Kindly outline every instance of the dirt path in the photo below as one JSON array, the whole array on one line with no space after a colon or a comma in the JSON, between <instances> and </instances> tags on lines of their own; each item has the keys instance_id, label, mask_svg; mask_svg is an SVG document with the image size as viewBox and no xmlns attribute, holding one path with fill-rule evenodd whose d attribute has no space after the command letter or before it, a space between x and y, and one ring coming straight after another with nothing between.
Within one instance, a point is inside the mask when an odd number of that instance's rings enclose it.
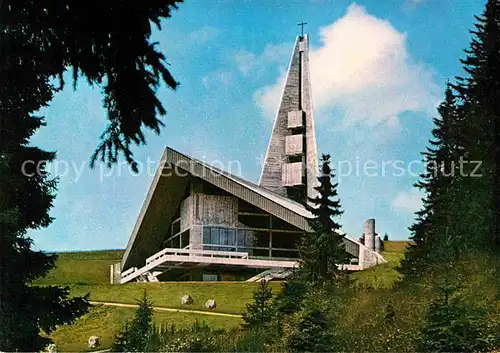
<instances>
[{"instance_id":1,"label":"dirt path","mask_svg":"<svg viewBox=\"0 0 500 353\"><path fill-rule=\"evenodd\" d=\"M242 315L223 313L215 312L198 310L170 308L153 306L153 309L157 311L162 311L182 313L190 313L203 315L216 316L231 317L238 318L242 318ZM115 303L113 302L90 301L90 304L95 305L102 305L120 307L133 308L137 308L139 305L135 304Z\"/></svg>"}]
</instances>

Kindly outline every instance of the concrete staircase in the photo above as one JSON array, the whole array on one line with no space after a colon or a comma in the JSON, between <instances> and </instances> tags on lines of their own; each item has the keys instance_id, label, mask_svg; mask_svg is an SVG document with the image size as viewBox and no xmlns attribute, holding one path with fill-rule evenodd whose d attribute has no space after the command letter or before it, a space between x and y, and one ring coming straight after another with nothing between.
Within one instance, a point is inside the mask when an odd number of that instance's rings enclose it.
<instances>
[{"instance_id":1,"label":"concrete staircase","mask_svg":"<svg viewBox=\"0 0 500 353\"><path fill-rule=\"evenodd\" d=\"M274 268L276 269L270 269L262 272L246 280L246 282L259 282L265 280L265 281L269 281L275 279L285 279L292 275L293 271L290 269L278 268Z\"/></svg>"}]
</instances>

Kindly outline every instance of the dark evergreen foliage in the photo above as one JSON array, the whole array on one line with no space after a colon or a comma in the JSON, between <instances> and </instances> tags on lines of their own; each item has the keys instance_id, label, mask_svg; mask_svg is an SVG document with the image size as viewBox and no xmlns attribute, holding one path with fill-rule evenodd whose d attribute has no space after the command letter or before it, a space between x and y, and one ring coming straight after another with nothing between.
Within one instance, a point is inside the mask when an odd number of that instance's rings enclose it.
<instances>
[{"instance_id":1,"label":"dark evergreen foliage","mask_svg":"<svg viewBox=\"0 0 500 353\"><path fill-rule=\"evenodd\" d=\"M285 337L287 349L292 352L327 352L331 351L333 337L329 331L329 323L322 311L316 308L312 309L303 310L300 314L297 325L291 333Z\"/></svg>"},{"instance_id":2,"label":"dark evergreen foliage","mask_svg":"<svg viewBox=\"0 0 500 353\"><path fill-rule=\"evenodd\" d=\"M139 352L146 351L146 347L151 346L151 342L156 340L156 334L153 323L153 310L151 302L149 300L145 291L142 298L138 302L139 307L137 309L134 314L134 318L130 322L126 322L121 330L117 334L110 351L117 352Z\"/></svg>"},{"instance_id":3,"label":"dark evergreen foliage","mask_svg":"<svg viewBox=\"0 0 500 353\"><path fill-rule=\"evenodd\" d=\"M158 133L162 124L157 115L163 115L167 112L157 98L155 92L162 82L174 89L177 85L166 66L164 55L155 49L157 43L151 43L151 22L160 27L160 21L169 17L179 1L125 2L116 0L92 1L2 0L0 4L0 128L0 350L11 351L19 350L38 351L49 341L40 337L40 329L48 332L58 325L68 322L85 311L88 304L86 298L69 299L67 289L53 287L43 288L28 285L29 282L45 274L54 266L55 256L33 251L31 239L26 237L26 230L47 227L52 220L48 212L53 202L57 182L46 175L45 164L53 160L56 153L44 151L29 144L30 137L44 124L44 119L34 114L47 105L64 84L63 75L68 68L73 70L74 89L79 76L83 76L91 85L98 84L103 88L104 105L108 112L109 124L91 161L92 165L99 159L109 164L116 162L121 153L135 169L131 146L145 143L144 127ZM59 78L59 88L52 83L53 78Z\"/></svg>"},{"instance_id":4,"label":"dark evergreen foliage","mask_svg":"<svg viewBox=\"0 0 500 353\"><path fill-rule=\"evenodd\" d=\"M417 212L417 221L410 229L413 234L412 240L416 243L408 251L402 265L402 269L407 268L406 275L417 274L436 257L435 251L439 248L444 249L452 244L443 232L448 232L451 221L451 211L447 207L451 197L450 187L454 179L461 177L458 174L458 162L462 148L460 141L460 135L453 129L456 127L459 114L456 99L450 86L448 85L445 92L445 99L438 109L440 117L434 119L435 127L432 131L433 138L430 142L431 145L424 154L427 165L426 173L421 176L422 180L415 185L425 192L426 196L423 201L423 209ZM412 261L419 261L420 267L414 265Z\"/></svg>"},{"instance_id":5,"label":"dark evergreen foliage","mask_svg":"<svg viewBox=\"0 0 500 353\"><path fill-rule=\"evenodd\" d=\"M272 300L273 296L272 294L272 290L269 286L267 281L263 280L259 283L259 287L254 291L253 296L253 301L246 305L246 311L243 315L243 319L245 322L245 326L249 327L258 326L262 326L270 323L274 313Z\"/></svg>"},{"instance_id":6,"label":"dark evergreen foliage","mask_svg":"<svg viewBox=\"0 0 500 353\"><path fill-rule=\"evenodd\" d=\"M421 175L421 179L415 186L424 191L423 208L416 213L417 219L411 229L413 243L407 252L400 269L408 278L417 277L424 274L426 269L432 264L434 260L443 262L452 258L462 249L460 230L453 227L455 223L453 201L454 192L451 186L461 178L459 161L463 153L464 145L459 126L460 118L456 98L449 84L445 92L445 99L438 109L440 117L434 119L435 127L432 131L433 138L430 142L431 145L424 154L426 163L426 172Z\"/></svg>"},{"instance_id":7,"label":"dark evergreen foliage","mask_svg":"<svg viewBox=\"0 0 500 353\"><path fill-rule=\"evenodd\" d=\"M48 213L53 203L56 181L49 178L45 170L46 164L54 159L55 154L29 145L29 140L39 127L44 124L42 117L33 116L29 113L47 105L52 96L50 86L33 87L32 82L38 62L35 57L28 57L18 66L9 62L8 57L0 56L0 77L5 78L12 74L12 79L2 80L0 99L0 351L38 351L51 341L40 336L40 329L48 333L58 325L69 322L86 311L88 306L87 298L79 298L69 299L69 290L64 288L29 286L30 282L45 275L55 264L56 256L32 250L32 240L26 236L27 230L47 227L52 220Z\"/></svg>"},{"instance_id":8,"label":"dark evergreen foliage","mask_svg":"<svg viewBox=\"0 0 500 353\"><path fill-rule=\"evenodd\" d=\"M489 0L482 16L476 18L475 30L471 31L473 37L465 59L461 61L467 73L465 78L457 77L458 84L449 84L446 90L445 99L438 109L441 118L436 119L431 146L424 155L430 164L417 186L426 193L423 208L417 214L417 220L411 228L414 245L409 249L401 266L401 271L408 278L421 276L434 262L454 261L475 250L498 253L500 246L500 99L500 0Z\"/></svg>"},{"instance_id":9,"label":"dark evergreen foliage","mask_svg":"<svg viewBox=\"0 0 500 353\"><path fill-rule=\"evenodd\" d=\"M97 84L103 87L104 105L108 112L109 125L102 135L102 141L92 159L92 166L98 158L110 164L116 162L119 154L123 154L128 162L134 166L132 145L146 144L144 127L158 133L163 124L156 116L165 114L166 110L156 96L156 90L163 83L174 90L178 85L167 68L164 54L156 49L158 43L150 42L153 23L161 30L161 21L169 17L180 1L173 0L163 1L133 2L114 0L100 1L3 0L0 9L0 61L2 65L1 81L14 84L19 77L27 77L32 93L50 94L56 90L47 79L58 76L61 88L64 84L63 73L70 67L73 72L73 84L76 89L78 77L82 76L92 85ZM9 124L15 124L22 118L13 112L8 113ZM31 113L37 110L27 105L22 107L24 113Z\"/></svg>"},{"instance_id":10,"label":"dark evergreen foliage","mask_svg":"<svg viewBox=\"0 0 500 353\"><path fill-rule=\"evenodd\" d=\"M281 290L276 297L274 303L274 307L278 315L289 315L294 313L300 311L305 296L307 292L307 288L306 284L299 281L293 281L289 281L283 282Z\"/></svg>"},{"instance_id":11,"label":"dark evergreen foliage","mask_svg":"<svg viewBox=\"0 0 500 353\"><path fill-rule=\"evenodd\" d=\"M471 214L465 221L473 220L472 214L480 212L474 223L476 233L473 239L485 249L493 249L497 254L500 248L500 99L500 0L489 0L482 15L477 17L470 48L466 52L466 58L461 61L468 76L458 78L458 83L454 86L463 102L462 107L464 118L463 132L467 138L466 150L469 160L482 161L481 171L481 178L467 178L461 190L468 186L469 192L477 195L471 202L473 207ZM470 201L469 195L464 195L461 200Z\"/></svg>"},{"instance_id":12,"label":"dark evergreen foliage","mask_svg":"<svg viewBox=\"0 0 500 353\"><path fill-rule=\"evenodd\" d=\"M482 352L489 351L490 345L490 337L486 322L486 313L483 309L474 307L465 303L458 298L442 293L430 306L426 324L422 332L421 341L417 349L418 352Z\"/></svg>"},{"instance_id":13,"label":"dark evergreen foliage","mask_svg":"<svg viewBox=\"0 0 500 353\"><path fill-rule=\"evenodd\" d=\"M341 271L337 268L337 264L343 264L346 260L346 256L345 247L343 241L343 235L339 233L340 225L333 218L339 217L342 213L340 203L338 199L337 188L338 184L332 184L333 172L330 167L330 155L323 155L321 160L322 164L321 169L321 174L318 178L320 185L315 188L318 193L317 197L309 200L312 205L307 204L306 207L316 217L308 222L313 231L305 234L299 247L300 259L301 268L305 270L310 279L315 283L323 282L329 280L336 280L339 276Z\"/></svg>"}]
</instances>

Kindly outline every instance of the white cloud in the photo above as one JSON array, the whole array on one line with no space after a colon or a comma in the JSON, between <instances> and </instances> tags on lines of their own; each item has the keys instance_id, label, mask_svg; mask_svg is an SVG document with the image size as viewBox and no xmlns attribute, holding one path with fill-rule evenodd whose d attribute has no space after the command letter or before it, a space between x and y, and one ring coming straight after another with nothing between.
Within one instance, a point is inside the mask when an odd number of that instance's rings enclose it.
<instances>
[{"instance_id":1,"label":"white cloud","mask_svg":"<svg viewBox=\"0 0 500 353\"><path fill-rule=\"evenodd\" d=\"M248 74L257 70L263 70L271 64L279 63L283 63L283 58L289 57L290 53L291 43L284 43L280 44L267 44L262 53L258 55L245 50L241 50L234 54L233 58L236 64L238 69L243 75L247 76Z\"/></svg>"},{"instance_id":2,"label":"white cloud","mask_svg":"<svg viewBox=\"0 0 500 353\"><path fill-rule=\"evenodd\" d=\"M321 46L310 50L311 77L315 109L326 111L334 109L341 114L341 127L361 125L372 128L376 125L383 123L384 129L393 127L395 131L399 130L399 115L407 111L423 112L429 114L434 114L440 91L433 78L431 71L423 65L412 60L407 50L406 35L397 31L388 21L380 19L366 13L365 8L356 4L351 4L344 16L331 24L320 29ZM283 73L275 84L261 88L255 93L255 101L273 119L279 102L283 80ZM292 46L288 46L288 54L282 60L289 57Z\"/></svg>"},{"instance_id":3,"label":"white cloud","mask_svg":"<svg viewBox=\"0 0 500 353\"><path fill-rule=\"evenodd\" d=\"M229 86L233 81L233 76L231 72L219 69L219 70L210 73L206 75L202 78L202 82L205 88L211 88L219 86Z\"/></svg>"},{"instance_id":4,"label":"white cloud","mask_svg":"<svg viewBox=\"0 0 500 353\"><path fill-rule=\"evenodd\" d=\"M213 39L219 34L219 30L217 28L210 26L204 26L191 32L188 37L189 37L190 41L194 41L198 43L199 44L203 44L207 43Z\"/></svg>"},{"instance_id":5,"label":"white cloud","mask_svg":"<svg viewBox=\"0 0 500 353\"><path fill-rule=\"evenodd\" d=\"M393 200L392 205L393 209L400 211L416 212L421 208L422 204L422 200L423 194L416 190L414 190L407 192L399 192Z\"/></svg>"},{"instance_id":6,"label":"white cloud","mask_svg":"<svg viewBox=\"0 0 500 353\"><path fill-rule=\"evenodd\" d=\"M255 61L257 56L253 53L243 50L242 50L234 54L234 59L236 63L237 67L239 71L246 75L251 72L251 71L255 66Z\"/></svg>"},{"instance_id":7,"label":"white cloud","mask_svg":"<svg viewBox=\"0 0 500 353\"><path fill-rule=\"evenodd\" d=\"M286 70L283 68L281 68L281 73L278 80L276 84L268 86L263 87L257 90L254 94L254 99L263 111L265 116L274 119L275 117L281 95L285 84L286 76Z\"/></svg>"}]
</instances>

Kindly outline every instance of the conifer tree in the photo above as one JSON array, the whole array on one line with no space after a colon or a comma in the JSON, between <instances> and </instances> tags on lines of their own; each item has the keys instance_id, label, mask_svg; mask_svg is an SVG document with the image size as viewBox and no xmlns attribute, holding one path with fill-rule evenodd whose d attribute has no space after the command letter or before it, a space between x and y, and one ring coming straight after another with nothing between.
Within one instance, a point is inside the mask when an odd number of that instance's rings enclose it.
<instances>
[{"instance_id":1,"label":"conifer tree","mask_svg":"<svg viewBox=\"0 0 500 353\"><path fill-rule=\"evenodd\" d=\"M108 112L109 124L95 153L92 163L99 159L109 164L115 163L121 153L134 168L131 146L145 144L144 128L159 132L162 123L156 115L164 115L166 110L156 97L156 90L162 82L174 89L177 85L167 68L164 55L156 50L155 43L151 43L151 21L160 28L160 20L168 18L179 1L127 2L115 0L91 1L1 0L0 5L0 118L0 351L38 351L50 341L40 335L41 329L47 333L86 311L88 304L86 298L69 299L67 289L55 287L38 288L29 283L45 274L55 265L55 257L32 250L32 240L25 236L28 230L48 227L52 220L48 213L53 203L56 181L49 178L46 173L45 164L53 160L56 153L42 150L30 144L30 138L45 122L35 113L49 104L55 93L61 90L64 84L63 74L69 68L73 69L73 81L75 90L79 75L85 77L90 84L103 85L104 105ZM59 79L59 88L54 81L54 77Z\"/></svg>"},{"instance_id":2,"label":"conifer tree","mask_svg":"<svg viewBox=\"0 0 500 353\"><path fill-rule=\"evenodd\" d=\"M307 288L305 284L299 281L295 280L289 280L282 283L282 287L281 290L276 297L274 303L274 307L278 315L289 315L299 311L302 307L302 303L307 292Z\"/></svg>"},{"instance_id":3,"label":"conifer tree","mask_svg":"<svg viewBox=\"0 0 500 353\"><path fill-rule=\"evenodd\" d=\"M341 272L336 265L345 263L346 257L345 247L343 241L343 235L339 233L340 225L333 218L339 217L343 213L338 199L337 188L338 184L332 184L333 172L330 166L330 155L322 155L321 162L321 174L318 178L319 184L315 189L318 193L317 197L309 199L311 204L305 205L315 217L308 222L313 231L305 233L299 246L300 262L301 267L305 270L313 283L320 283L329 280L337 280Z\"/></svg>"},{"instance_id":4,"label":"conifer tree","mask_svg":"<svg viewBox=\"0 0 500 353\"><path fill-rule=\"evenodd\" d=\"M0 63L3 68L0 82L15 81L20 77L18 66L28 66L31 89L49 89L54 93L58 88L51 85L47 78L58 78L61 89L65 83L63 75L67 69L72 69L73 86L76 90L78 77L84 77L90 85L99 85L102 89L104 107L107 111L109 124L102 135L102 140L91 160L92 165L100 160L109 164L115 163L121 154L135 169L132 146L146 144L144 128L159 133L163 124L157 116L166 115L166 110L155 94L161 83L174 90L179 85L168 70L165 55L157 50L157 43L151 42L152 24L161 29L161 21L168 18L181 0L134 2L115 0L89 1L85 0L67 1L37 0L1 0L0 5ZM2 118L16 121L17 117L11 113ZM0 95L8 99L7 92L2 91ZM30 112L36 112L30 107L24 106Z\"/></svg>"},{"instance_id":5,"label":"conifer tree","mask_svg":"<svg viewBox=\"0 0 500 353\"><path fill-rule=\"evenodd\" d=\"M141 352L145 350L156 337L155 336L153 321L153 308L145 290L143 296L138 302L139 307L137 309L131 322L126 322L121 331L118 332L110 351L119 352Z\"/></svg>"},{"instance_id":6,"label":"conifer tree","mask_svg":"<svg viewBox=\"0 0 500 353\"><path fill-rule=\"evenodd\" d=\"M488 327L487 322L485 309L475 307L467 303L455 294L448 292L444 292L441 287L441 293L430 305L425 325L422 331L421 338L416 351L427 352L483 352L491 350L490 342L494 336ZM446 288L447 291L451 288Z\"/></svg>"},{"instance_id":7,"label":"conifer tree","mask_svg":"<svg viewBox=\"0 0 500 353\"><path fill-rule=\"evenodd\" d=\"M48 83L49 78L46 74L41 76L45 83L39 86L33 85L33 81L37 81L37 70L44 64L39 62L37 57L27 55L21 60L16 62L12 53L3 52L0 56L0 77L5 78L0 88L0 334L0 351L38 351L51 341L40 334L42 330L48 334L58 325L70 322L76 317L86 312L88 305L87 298L69 299L69 289L51 286L47 287L38 287L29 284L34 280L45 275L55 264L56 256L32 250L32 240L25 235L28 230L46 227L53 221L48 212L52 206L56 187L56 180L50 179L46 172L46 164L54 159L55 153L42 150L30 145L30 138L44 123L43 118L30 114L47 105L52 97L53 89ZM11 45L21 46L26 44L16 42ZM0 46L6 44L0 41Z\"/></svg>"},{"instance_id":8,"label":"conifer tree","mask_svg":"<svg viewBox=\"0 0 500 353\"><path fill-rule=\"evenodd\" d=\"M330 327L329 323L323 312L317 308L306 308L297 314L295 319L296 323L291 332L285 334L284 340L289 351L294 352L329 352L332 350L333 336L329 331Z\"/></svg>"},{"instance_id":9,"label":"conifer tree","mask_svg":"<svg viewBox=\"0 0 500 353\"><path fill-rule=\"evenodd\" d=\"M461 61L468 76L458 78L458 83L454 86L463 102L461 110L464 117L463 135L467 137L466 158L471 161L480 161L481 167L475 174L481 173L481 177L474 177L464 178L461 183L457 185L461 192L455 201L459 204L468 204L469 212L461 215L463 223L472 225L469 236L473 241L476 247L480 246L483 250L490 249L497 253L500 249L500 99L500 36L500 0L488 0L483 14L476 17L475 29L471 31L473 37L465 59ZM471 164L466 172L471 172Z\"/></svg>"},{"instance_id":10,"label":"conifer tree","mask_svg":"<svg viewBox=\"0 0 500 353\"><path fill-rule=\"evenodd\" d=\"M457 172L459 168L458 161L462 150L460 136L455 127L459 121L458 107L451 87L449 84L445 91L445 99L438 108L439 117L433 119L435 126L432 131L433 137L430 142L430 146L424 154L426 162L426 171L420 176L421 180L414 185L425 193L422 209L416 213L417 217L415 224L410 227L414 244L409 247L401 264L401 272L410 277L422 274L424 269L432 263L433 259L444 260L436 253L445 251L452 252L453 242L449 241L451 237L452 213L448 206L451 201L451 187L453 180L459 177Z\"/></svg>"},{"instance_id":11,"label":"conifer tree","mask_svg":"<svg viewBox=\"0 0 500 353\"><path fill-rule=\"evenodd\" d=\"M426 154L429 160L437 162L437 166L427 170L418 186L426 192L423 209L418 212L416 222L411 228L415 245L410 248L400 270L407 275L418 275L435 260L443 262L447 260L458 260L462 255L475 251L492 251L496 253L500 250L500 135L500 66L500 0L489 0L482 16L476 17L475 30L471 31L473 37L465 59L461 60L467 73L467 77L457 77L457 83L447 87L445 100L438 110L442 118L435 121L436 127L433 132L435 140ZM444 174L439 162L447 161L451 165Z\"/></svg>"},{"instance_id":12,"label":"conifer tree","mask_svg":"<svg viewBox=\"0 0 500 353\"><path fill-rule=\"evenodd\" d=\"M272 290L269 286L267 281L263 280L259 283L259 287L254 291L253 296L253 301L246 305L246 312L242 315L245 322L245 326L249 327L256 326L262 326L269 323L271 320L273 315L272 294Z\"/></svg>"}]
</instances>

